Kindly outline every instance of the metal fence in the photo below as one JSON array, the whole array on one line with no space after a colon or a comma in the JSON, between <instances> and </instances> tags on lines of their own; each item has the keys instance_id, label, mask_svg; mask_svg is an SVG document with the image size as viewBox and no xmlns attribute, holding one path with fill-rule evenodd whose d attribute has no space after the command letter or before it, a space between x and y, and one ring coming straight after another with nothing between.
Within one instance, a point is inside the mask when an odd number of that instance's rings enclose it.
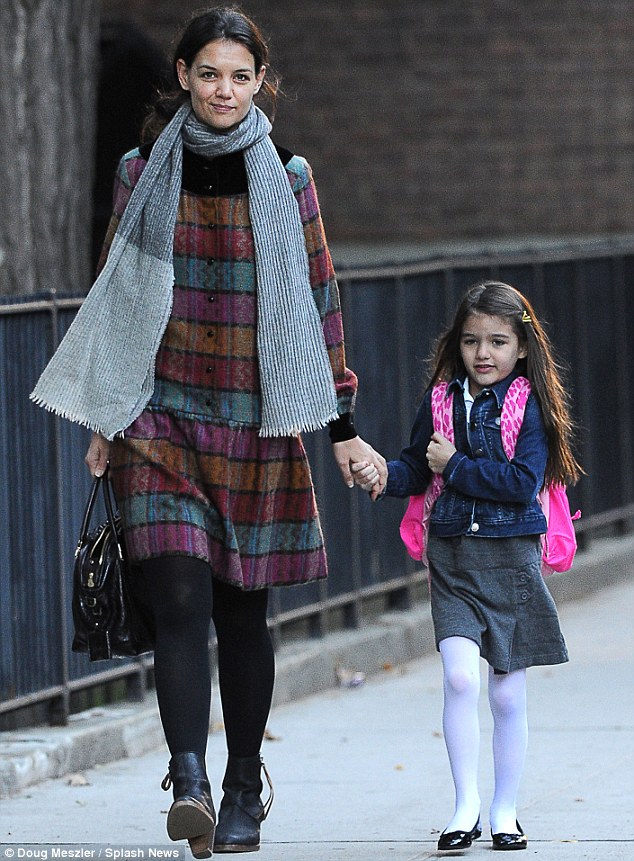
<instances>
[{"instance_id":1,"label":"metal fence","mask_svg":"<svg viewBox=\"0 0 634 861\"><path fill-rule=\"evenodd\" d=\"M588 474L570 494L572 504L584 510L579 532L582 546L595 530L629 530L634 519L633 420L631 399L634 383L634 239L531 248L527 251L446 257L405 264L339 272L349 364L361 379L355 419L360 433L388 458L396 456L407 439L421 391L424 362L436 333L448 322L465 287L481 277L499 277L528 295L548 327L562 360L570 366L570 380L580 428L580 456ZM0 728L9 728L34 717L64 723L80 692L108 688L120 678L128 696L141 695L151 678L151 659L90 665L83 656L70 653L71 625L69 605L73 551L90 482L82 461L89 434L33 406L27 395L81 302L77 299L60 299L53 296L37 301L17 301L0 307L0 444L2 471L0 483ZM424 572L407 557L397 534L404 503L390 499L373 505L365 494L345 488L333 459L325 431L305 438L315 480L329 556L329 580L293 589L273 589L270 621L277 645L291 638L323 635L329 626L359 626L364 615L391 607L405 607L424 594Z\"/></svg>"}]
</instances>

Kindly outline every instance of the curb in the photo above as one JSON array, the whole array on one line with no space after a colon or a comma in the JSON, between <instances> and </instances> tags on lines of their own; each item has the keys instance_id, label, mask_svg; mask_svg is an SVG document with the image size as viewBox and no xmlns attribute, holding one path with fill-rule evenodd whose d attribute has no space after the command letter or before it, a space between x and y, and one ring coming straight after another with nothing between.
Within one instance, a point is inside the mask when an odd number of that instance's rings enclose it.
<instances>
[{"instance_id":1,"label":"curb","mask_svg":"<svg viewBox=\"0 0 634 861\"><path fill-rule=\"evenodd\" d=\"M16 795L32 785L50 778L58 778L109 762L139 756L164 745L164 738L153 693L141 704L125 704L94 709L72 716L66 727L42 727L0 734L0 798ZM359 629L331 632L323 638L282 647L276 658L276 677L273 708L337 686L336 669L341 666L371 676L389 667L404 663L436 651L429 604L423 603L410 610L386 612ZM593 541L588 550L579 554L572 573L551 575L547 582L557 603L580 600L631 576L634 570L634 535ZM214 699L212 714L221 714L219 703ZM214 692L217 696L218 685L214 684Z\"/></svg>"}]
</instances>

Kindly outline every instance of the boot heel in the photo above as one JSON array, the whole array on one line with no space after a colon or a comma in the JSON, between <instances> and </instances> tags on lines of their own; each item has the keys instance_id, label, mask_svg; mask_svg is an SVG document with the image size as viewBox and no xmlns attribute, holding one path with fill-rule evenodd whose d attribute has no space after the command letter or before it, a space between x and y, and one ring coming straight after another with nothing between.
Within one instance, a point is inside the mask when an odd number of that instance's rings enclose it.
<instances>
[{"instance_id":1,"label":"boot heel","mask_svg":"<svg viewBox=\"0 0 634 861\"><path fill-rule=\"evenodd\" d=\"M209 847L213 846L213 832L209 835L201 835L197 837L188 838L190 850L194 858L199 859L206 859L212 857L212 849Z\"/></svg>"},{"instance_id":2,"label":"boot heel","mask_svg":"<svg viewBox=\"0 0 634 861\"><path fill-rule=\"evenodd\" d=\"M187 838L193 856L198 859L211 858L215 831L215 821L204 807L189 799L174 802L168 814L167 825L168 836L175 841Z\"/></svg>"},{"instance_id":3,"label":"boot heel","mask_svg":"<svg viewBox=\"0 0 634 861\"><path fill-rule=\"evenodd\" d=\"M169 811L167 819L167 828L168 836L174 841L209 835L213 836L215 829L215 820L209 811L201 804L193 799L181 799L174 802Z\"/></svg>"}]
</instances>

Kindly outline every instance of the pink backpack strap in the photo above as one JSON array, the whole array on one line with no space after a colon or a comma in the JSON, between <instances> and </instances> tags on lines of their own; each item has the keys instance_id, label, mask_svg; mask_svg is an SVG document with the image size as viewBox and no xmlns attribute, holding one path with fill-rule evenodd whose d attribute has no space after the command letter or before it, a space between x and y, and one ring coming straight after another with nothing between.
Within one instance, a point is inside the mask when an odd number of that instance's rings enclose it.
<instances>
[{"instance_id":1,"label":"pink backpack strap","mask_svg":"<svg viewBox=\"0 0 634 861\"><path fill-rule=\"evenodd\" d=\"M542 573L546 576L554 571L563 572L568 571L572 565L577 547L573 521L581 516L580 510L571 515L565 487L561 485L553 485L541 490L537 498L543 510L547 523L547 531L542 540ZM503 448L510 462L514 456L517 441L523 420L527 401L531 391L531 384L525 377L518 377L512 383L505 398L501 415L501 429Z\"/></svg>"},{"instance_id":2,"label":"pink backpack strap","mask_svg":"<svg viewBox=\"0 0 634 861\"><path fill-rule=\"evenodd\" d=\"M434 505L441 493L444 485L443 477L434 473L426 491L422 494L411 496L407 508L400 525L400 534L410 556L418 561L427 562L426 555L427 537L431 513ZM433 387L431 395L431 405L433 428L447 439L454 443L453 412L453 394L447 395L447 382L441 382Z\"/></svg>"},{"instance_id":3,"label":"pink backpack strap","mask_svg":"<svg viewBox=\"0 0 634 861\"><path fill-rule=\"evenodd\" d=\"M453 443L455 442L454 436L453 419L453 394L451 393L447 396L448 383L442 382L433 387L431 397L431 407L434 431L441 433L441 435Z\"/></svg>"},{"instance_id":4,"label":"pink backpack strap","mask_svg":"<svg viewBox=\"0 0 634 861\"><path fill-rule=\"evenodd\" d=\"M518 438L523 422L526 405L531 392L531 383L526 377L518 376L510 385L504 398L500 420L500 426L503 449L509 461L513 459Z\"/></svg>"},{"instance_id":5,"label":"pink backpack strap","mask_svg":"<svg viewBox=\"0 0 634 861\"><path fill-rule=\"evenodd\" d=\"M431 404L434 431L439 433L453 444L455 440L453 421L453 393L447 394L448 383L442 382L433 387L432 391ZM444 486L444 480L440 474L434 473L430 483L424 495L423 526L424 534L423 559L426 559L426 547L429 522L434 505L441 494Z\"/></svg>"}]
</instances>

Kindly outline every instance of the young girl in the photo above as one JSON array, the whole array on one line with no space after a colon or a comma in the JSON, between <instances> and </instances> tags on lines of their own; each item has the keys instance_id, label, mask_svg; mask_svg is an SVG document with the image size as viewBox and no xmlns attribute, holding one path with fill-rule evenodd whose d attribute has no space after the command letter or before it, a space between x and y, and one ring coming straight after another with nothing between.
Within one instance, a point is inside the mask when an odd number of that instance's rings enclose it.
<instances>
[{"instance_id":1,"label":"young girl","mask_svg":"<svg viewBox=\"0 0 634 861\"><path fill-rule=\"evenodd\" d=\"M541 575L541 537L547 524L536 496L544 484L576 482L582 471L571 450L571 424L567 397L546 335L528 301L515 288L499 282L481 282L469 288L449 329L440 337L433 356L431 380L413 426L410 444L397 460L388 463L387 496L404 497L424 492L434 473L442 475L445 486L431 514L427 551L430 571L431 608L437 646L442 657L444 680L443 728L455 789L455 811L438 842L438 850L467 849L482 833L478 787L480 656L489 663L489 701L494 721L493 742L495 789L489 815L494 850L526 849L527 839L517 820L516 798L527 746L526 667L562 663L568 659L556 609ZM511 382L521 373L532 385L513 459L509 462L503 450L500 428L501 407ZM444 380L452 393L455 445L433 430L431 403L432 386ZM357 482L379 497L374 467L361 464L354 466Z\"/></svg>"}]
</instances>

